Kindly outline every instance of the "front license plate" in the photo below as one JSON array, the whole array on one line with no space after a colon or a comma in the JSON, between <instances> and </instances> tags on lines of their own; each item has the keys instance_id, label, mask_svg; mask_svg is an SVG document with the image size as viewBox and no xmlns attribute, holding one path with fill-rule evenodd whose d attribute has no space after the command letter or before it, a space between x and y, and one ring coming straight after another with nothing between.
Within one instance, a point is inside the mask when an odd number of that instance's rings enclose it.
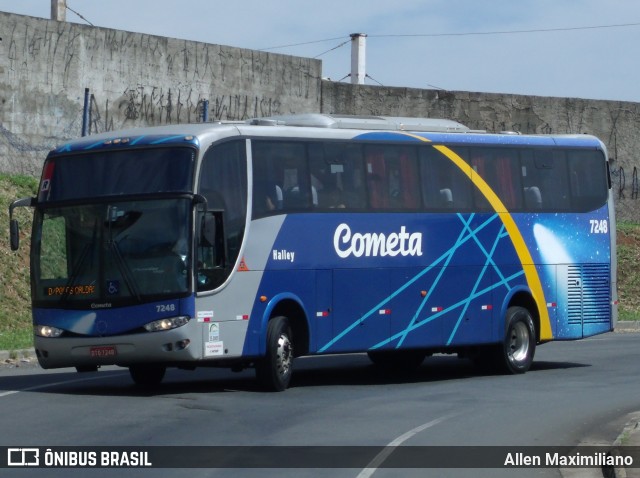
<instances>
[{"instance_id":1,"label":"front license plate","mask_svg":"<svg viewBox=\"0 0 640 478\"><path fill-rule=\"evenodd\" d=\"M115 346L96 346L90 348L90 357L111 357L117 355L117 350Z\"/></svg>"}]
</instances>

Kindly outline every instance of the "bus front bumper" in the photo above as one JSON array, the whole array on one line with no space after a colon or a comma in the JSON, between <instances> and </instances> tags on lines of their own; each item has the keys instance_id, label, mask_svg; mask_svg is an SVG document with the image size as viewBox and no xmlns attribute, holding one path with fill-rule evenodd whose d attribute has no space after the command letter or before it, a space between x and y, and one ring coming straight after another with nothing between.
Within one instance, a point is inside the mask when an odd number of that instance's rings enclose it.
<instances>
[{"instance_id":1,"label":"bus front bumper","mask_svg":"<svg viewBox=\"0 0 640 478\"><path fill-rule=\"evenodd\" d=\"M126 366L145 363L179 363L190 362L200 359L202 355L202 342L194 343L193 336L188 333L187 327L181 327L176 329L158 332L140 333L107 337L69 337L47 338L35 336L34 340L35 350L40 366L45 369L68 367L80 367L110 365L117 365Z\"/></svg>"}]
</instances>

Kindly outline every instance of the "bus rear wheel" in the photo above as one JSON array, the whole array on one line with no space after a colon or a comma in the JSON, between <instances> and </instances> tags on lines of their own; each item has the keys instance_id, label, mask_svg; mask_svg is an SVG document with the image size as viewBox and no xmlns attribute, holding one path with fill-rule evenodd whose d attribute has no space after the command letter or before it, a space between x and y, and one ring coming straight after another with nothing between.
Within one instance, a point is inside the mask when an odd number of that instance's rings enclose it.
<instances>
[{"instance_id":1,"label":"bus rear wheel","mask_svg":"<svg viewBox=\"0 0 640 478\"><path fill-rule=\"evenodd\" d=\"M266 390L273 391L283 391L289 386L292 374L292 369L294 354L292 335L288 319L281 316L270 320L267 327L267 332L266 355L256 363L256 376L259 382Z\"/></svg>"},{"instance_id":2,"label":"bus rear wheel","mask_svg":"<svg viewBox=\"0 0 640 478\"><path fill-rule=\"evenodd\" d=\"M163 379L166 371L166 367L161 365L133 365L129 367L130 376L136 385L144 387L150 387L159 385Z\"/></svg>"},{"instance_id":3,"label":"bus rear wheel","mask_svg":"<svg viewBox=\"0 0 640 478\"><path fill-rule=\"evenodd\" d=\"M506 330L503 342L496 347L494 360L498 369L504 373L515 374L525 373L530 367L533 361L536 345L536 333L534 323L530 312L525 308L517 306L513 306L508 309L506 315Z\"/></svg>"}]
</instances>

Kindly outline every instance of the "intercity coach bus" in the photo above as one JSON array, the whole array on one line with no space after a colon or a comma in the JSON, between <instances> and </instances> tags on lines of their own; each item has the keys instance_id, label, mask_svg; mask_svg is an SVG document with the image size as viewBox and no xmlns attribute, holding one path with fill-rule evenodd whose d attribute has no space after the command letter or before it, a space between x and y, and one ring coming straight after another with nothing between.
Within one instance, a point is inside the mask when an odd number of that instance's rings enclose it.
<instances>
[{"instance_id":1,"label":"intercity coach bus","mask_svg":"<svg viewBox=\"0 0 640 478\"><path fill-rule=\"evenodd\" d=\"M135 384L158 385L168 367L220 366L240 370L252 366L264 388L280 391L289 387L295 356L366 352L375 364L402 369L416 366L433 353L455 353L510 374L528 371L537 345L554 340L573 340L613 330L617 316L615 224L608 160L604 143L590 135L552 135L488 134L449 120L305 114L254 119L246 122L174 125L106 133L74 140L53 150L45 160L37 197L15 200L9 208L34 207L31 247L31 282L35 351L42 368L76 367L77 371L94 371L105 364L127 367ZM11 219L11 246L18 249L18 221Z\"/></svg>"}]
</instances>

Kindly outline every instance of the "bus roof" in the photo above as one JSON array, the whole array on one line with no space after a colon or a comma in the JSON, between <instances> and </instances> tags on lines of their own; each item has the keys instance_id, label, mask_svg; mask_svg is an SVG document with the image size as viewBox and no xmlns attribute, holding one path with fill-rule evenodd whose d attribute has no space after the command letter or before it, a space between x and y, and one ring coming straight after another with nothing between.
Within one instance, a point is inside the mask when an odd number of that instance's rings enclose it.
<instances>
[{"instance_id":1,"label":"bus roof","mask_svg":"<svg viewBox=\"0 0 640 478\"><path fill-rule=\"evenodd\" d=\"M225 137L238 136L293 138L344 139L355 139L373 141L415 142L420 141L455 144L520 145L605 148L601 141L590 135L544 135L498 134L472 130L458 122L445 119L378 116L361 116L314 114L298 114L251 119L246 121L185 124L137 128L108 132L84 137L70 141L54 149L50 154L55 155L73 152L99 150L105 148L135 146L185 145L200 146Z\"/></svg>"},{"instance_id":2,"label":"bus roof","mask_svg":"<svg viewBox=\"0 0 640 478\"><path fill-rule=\"evenodd\" d=\"M423 118L375 116L334 115L322 114L300 114L292 115L268 117L249 120L247 124L267 126L290 126L344 129L414 131L443 132L470 132L469 128L462 124L452 120L432 118Z\"/></svg>"}]
</instances>

